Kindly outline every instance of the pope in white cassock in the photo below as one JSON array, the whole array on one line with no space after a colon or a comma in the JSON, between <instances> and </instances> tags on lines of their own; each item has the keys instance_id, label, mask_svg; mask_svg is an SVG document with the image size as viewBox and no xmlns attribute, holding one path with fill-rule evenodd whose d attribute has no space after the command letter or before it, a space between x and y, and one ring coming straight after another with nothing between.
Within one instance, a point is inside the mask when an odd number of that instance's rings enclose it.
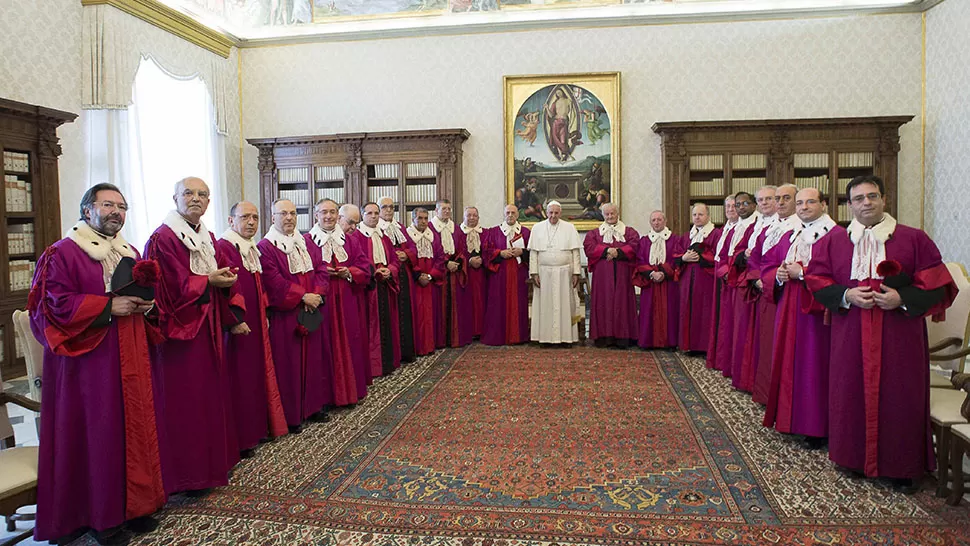
<instances>
[{"instance_id":1,"label":"pope in white cassock","mask_svg":"<svg viewBox=\"0 0 970 546\"><path fill-rule=\"evenodd\" d=\"M550 201L546 207L548 219L538 223L533 227L528 246L530 253L530 275L535 287L533 295L531 313L531 340L543 343L572 343L578 341L578 303L575 289L579 282L580 268L580 250L582 242L576 229L572 224L560 219L562 208L558 201Z\"/></svg>"}]
</instances>

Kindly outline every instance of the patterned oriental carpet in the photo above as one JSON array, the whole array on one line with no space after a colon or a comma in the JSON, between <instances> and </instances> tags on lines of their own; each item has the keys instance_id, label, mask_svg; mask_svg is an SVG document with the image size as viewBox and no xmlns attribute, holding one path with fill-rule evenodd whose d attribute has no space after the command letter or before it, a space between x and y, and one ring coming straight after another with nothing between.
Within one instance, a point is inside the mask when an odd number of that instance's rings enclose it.
<instances>
[{"instance_id":1,"label":"patterned oriental carpet","mask_svg":"<svg viewBox=\"0 0 970 546\"><path fill-rule=\"evenodd\" d=\"M257 455L236 467L231 485L198 500L176 495L162 513L159 530L134 541L139 544L278 544L523 546L553 543L630 544L970 544L970 512L966 506L948 507L928 489L910 497L893 491L888 484L857 479L834 468L824 451L804 451L795 440L761 427L762 409L699 359L672 354L585 348L570 350L523 347L491 348L475 345L465 349L439 352L376 382L369 396L354 408L335 412L333 422L309 425L304 432L259 447Z\"/></svg>"}]
</instances>

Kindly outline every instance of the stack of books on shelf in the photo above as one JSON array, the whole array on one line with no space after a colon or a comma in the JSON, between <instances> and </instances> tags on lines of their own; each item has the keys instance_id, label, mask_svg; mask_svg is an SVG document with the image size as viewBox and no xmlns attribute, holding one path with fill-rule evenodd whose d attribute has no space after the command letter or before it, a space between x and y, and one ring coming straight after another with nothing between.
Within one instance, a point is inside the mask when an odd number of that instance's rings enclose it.
<instances>
[{"instance_id":1,"label":"stack of books on shelf","mask_svg":"<svg viewBox=\"0 0 970 546\"><path fill-rule=\"evenodd\" d=\"M337 165L335 166L318 166L314 167L314 178L316 182L343 182L345 177L345 169L343 165Z\"/></svg>"},{"instance_id":2,"label":"stack of books on shelf","mask_svg":"<svg viewBox=\"0 0 970 546\"><path fill-rule=\"evenodd\" d=\"M406 186L406 200L410 203L433 203L437 200L436 184L415 184Z\"/></svg>"},{"instance_id":3,"label":"stack of books on shelf","mask_svg":"<svg viewBox=\"0 0 970 546\"><path fill-rule=\"evenodd\" d=\"M11 260L9 263L9 286L11 291L26 290L30 288L35 267L35 261L31 260Z\"/></svg>"},{"instance_id":4,"label":"stack of books on shelf","mask_svg":"<svg viewBox=\"0 0 970 546\"><path fill-rule=\"evenodd\" d=\"M428 163L410 163L406 164L406 178L437 178L437 163L430 162Z\"/></svg>"},{"instance_id":5,"label":"stack of books on shelf","mask_svg":"<svg viewBox=\"0 0 970 546\"><path fill-rule=\"evenodd\" d=\"M399 179L399 164L394 163L392 164L376 164L372 166L374 171L373 179Z\"/></svg>"},{"instance_id":6,"label":"stack of books on shelf","mask_svg":"<svg viewBox=\"0 0 970 546\"><path fill-rule=\"evenodd\" d=\"M8 254L14 255L34 253L34 226L31 222L24 224L11 224L7 226L8 240Z\"/></svg>"},{"instance_id":7,"label":"stack of books on shelf","mask_svg":"<svg viewBox=\"0 0 970 546\"><path fill-rule=\"evenodd\" d=\"M310 193L306 190L279 190L278 194L280 199L286 199L291 201L297 207L308 207L311 205L310 200Z\"/></svg>"},{"instance_id":8,"label":"stack of books on shelf","mask_svg":"<svg viewBox=\"0 0 970 546\"><path fill-rule=\"evenodd\" d=\"M298 214L297 221L297 229L302 232L307 232L312 228L311 215L308 213L302 213Z\"/></svg>"},{"instance_id":9,"label":"stack of books on shelf","mask_svg":"<svg viewBox=\"0 0 970 546\"><path fill-rule=\"evenodd\" d=\"M3 151L3 170L21 173L30 173L29 162L29 155L26 153L7 151Z\"/></svg>"},{"instance_id":10,"label":"stack of books on shelf","mask_svg":"<svg viewBox=\"0 0 970 546\"><path fill-rule=\"evenodd\" d=\"M829 180L828 175L818 175L820 176L806 177L795 177L795 184L799 190L807 188L814 188L819 190L823 194L827 194L829 190Z\"/></svg>"},{"instance_id":11,"label":"stack of books on shelf","mask_svg":"<svg viewBox=\"0 0 970 546\"><path fill-rule=\"evenodd\" d=\"M336 188L318 188L316 191L316 201L323 199L330 199L340 204L344 203L344 187L338 187Z\"/></svg>"},{"instance_id":12,"label":"stack of books on shelf","mask_svg":"<svg viewBox=\"0 0 970 546\"><path fill-rule=\"evenodd\" d=\"M31 183L21 179L14 175L4 175L5 210L9 212L30 212L33 210L32 205L32 187Z\"/></svg>"},{"instance_id":13,"label":"stack of books on shelf","mask_svg":"<svg viewBox=\"0 0 970 546\"><path fill-rule=\"evenodd\" d=\"M732 191L735 193L743 191L754 195L758 189L766 185L766 177L747 177L745 178L732 178Z\"/></svg>"},{"instance_id":14,"label":"stack of books on shelf","mask_svg":"<svg viewBox=\"0 0 970 546\"><path fill-rule=\"evenodd\" d=\"M722 224L726 222L726 218L724 209L724 205L709 205L708 208L711 221L716 224Z\"/></svg>"},{"instance_id":15,"label":"stack of books on shelf","mask_svg":"<svg viewBox=\"0 0 970 546\"><path fill-rule=\"evenodd\" d=\"M838 207L837 222L850 222L852 219L852 214L848 202L844 203L840 203Z\"/></svg>"},{"instance_id":16,"label":"stack of books on shelf","mask_svg":"<svg viewBox=\"0 0 970 546\"><path fill-rule=\"evenodd\" d=\"M749 170L766 169L766 155L762 154L741 154L732 156L732 168L736 170Z\"/></svg>"},{"instance_id":17,"label":"stack of books on shelf","mask_svg":"<svg viewBox=\"0 0 970 546\"><path fill-rule=\"evenodd\" d=\"M278 184L293 184L308 183L309 179L309 175L308 168L304 167L294 167L290 168L282 168L278 169Z\"/></svg>"},{"instance_id":18,"label":"stack of books on shelf","mask_svg":"<svg viewBox=\"0 0 970 546\"><path fill-rule=\"evenodd\" d=\"M388 197L396 202L398 199L398 187L396 186L368 186L368 195L367 200L377 203L382 197Z\"/></svg>"},{"instance_id":19,"label":"stack of books on shelf","mask_svg":"<svg viewBox=\"0 0 970 546\"><path fill-rule=\"evenodd\" d=\"M825 153L795 153L793 159L793 164L796 169L802 168L811 169L828 168L829 164L829 154Z\"/></svg>"},{"instance_id":20,"label":"stack of books on shelf","mask_svg":"<svg viewBox=\"0 0 970 546\"><path fill-rule=\"evenodd\" d=\"M838 192L840 197L844 196L849 182L853 179L852 178L846 177L840 177L838 180Z\"/></svg>"},{"instance_id":21,"label":"stack of books on shelf","mask_svg":"<svg viewBox=\"0 0 970 546\"><path fill-rule=\"evenodd\" d=\"M699 197L708 196L719 197L724 194L724 177L710 179L709 180L693 181L690 182L690 195L693 197Z\"/></svg>"},{"instance_id":22,"label":"stack of books on shelf","mask_svg":"<svg viewBox=\"0 0 970 546\"><path fill-rule=\"evenodd\" d=\"M873 167L873 152L850 152L848 153L839 153L838 160L838 166L841 168L869 168Z\"/></svg>"},{"instance_id":23,"label":"stack of books on shelf","mask_svg":"<svg viewBox=\"0 0 970 546\"><path fill-rule=\"evenodd\" d=\"M691 156L689 159L689 166L690 170L694 171L723 170L723 155L705 155L703 156Z\"/></svg>"}]
</instances>

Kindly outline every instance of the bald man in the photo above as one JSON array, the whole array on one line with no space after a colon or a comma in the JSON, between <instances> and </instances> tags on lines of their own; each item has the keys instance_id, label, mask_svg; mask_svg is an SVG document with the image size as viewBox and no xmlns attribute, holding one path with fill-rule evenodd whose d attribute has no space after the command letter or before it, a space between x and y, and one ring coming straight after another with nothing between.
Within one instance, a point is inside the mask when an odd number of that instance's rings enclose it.
<instances>
[{"instance_id":1,"label":"bald man","mask_svg":"<svg viewBox=\"0 0 970 546\"><path fill-rule=\"evenodd\" d=\"M504 207L504 221L499 225L488 229L483 236L483 254L488 270L487 279L488 293L482 342L487 345L511 345L529 342L528 300L529 254L527 248L531 231L518 222L519 210L513 203Z\"/></svg>"},{"instance_id":2,"label":"bald man","mask_svg":"<svg viewBox=\"0 0 970 546\"><path fill-rule=\"evenodd\" d=\"M164 485L169 494L186 491L199 496L210 488L227 485L229 470L240 458L230 395L230 384L221 349L222 319L218 310L226 303L243 310L242 296L234 295L235 300L224 301L237 279L226 258L216 251L215 238L201 221L210 201L209 188L203 180L191 176L176 183L173 199L177 209L170 212L148 241L144 256L159 263L160 277L156 291L159 325L167 341L155 347L153 362L153 380Z\"/></svg>"},{"instance_id":3,"label":"bald man","mask_svg":"<svg viewBox=\"0 0 970 546\"><path fill-rule=\"evenodd\" d=\"M597 229L586 233L583 246L588 262L588 268L591 275L590 316L590 337L597 347L614 346L624 349L637 342L637 314L633 277L640 237L636 230L619 220L619 209L615 203L605 203L599 208L605 220Z\"/></svg>"},{"instance_id":4,"label":"bald man","mask_svg":"<svg viewBox=\"0 0 970 546\"><path fill-rule=\"evenodd\" d=\"M706 204L698 203L691 207L691 220L693 225L685 236L681 247L674 256L680 287L681 322L679 327L680 333L680 349L688 352L702 353L707 350L713 324L714 295L714 251L719 232L711 220Z\"/></svg>"},{"instance_id":5,"label":"bald man","mask_svg":"<svg viewBox=\"0 0 970 546\"><path fill-rule=\"evenodd\" d=\"M637 255L637 264L633 280L634 284L640 287L640 303L638 337L638 345L643 349L662 348L674 348L677 344L679 313L679 300L674 272L674 256L681 242L666 225L666 216L662 211L656 210L650 214L650 232L645 236L640 238Z\"/></svg>"}]
</instances>

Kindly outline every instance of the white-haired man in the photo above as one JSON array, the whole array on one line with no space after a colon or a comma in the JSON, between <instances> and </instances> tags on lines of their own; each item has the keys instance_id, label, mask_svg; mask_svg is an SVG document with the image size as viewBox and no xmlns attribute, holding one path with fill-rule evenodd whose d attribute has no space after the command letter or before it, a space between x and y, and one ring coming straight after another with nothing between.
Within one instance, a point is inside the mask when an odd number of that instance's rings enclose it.
<instances>
[{"instance_id":1,"label":"white-haired man","mask_svg":"<svg viewBox=\"0 0 970 546\"><path fill-rule=\"evenodd\" d=\"M580 250L582 242L576 229L572 224L561 219L562 207L558 201L551 201L546 205L547 219L536 224L533 228L528 246L530 253L530 276L534 286L532 306L531 339L541 343L570 344L578 341L578 311L576 290L580 276Z\"/></svg>"}]
</instances>

